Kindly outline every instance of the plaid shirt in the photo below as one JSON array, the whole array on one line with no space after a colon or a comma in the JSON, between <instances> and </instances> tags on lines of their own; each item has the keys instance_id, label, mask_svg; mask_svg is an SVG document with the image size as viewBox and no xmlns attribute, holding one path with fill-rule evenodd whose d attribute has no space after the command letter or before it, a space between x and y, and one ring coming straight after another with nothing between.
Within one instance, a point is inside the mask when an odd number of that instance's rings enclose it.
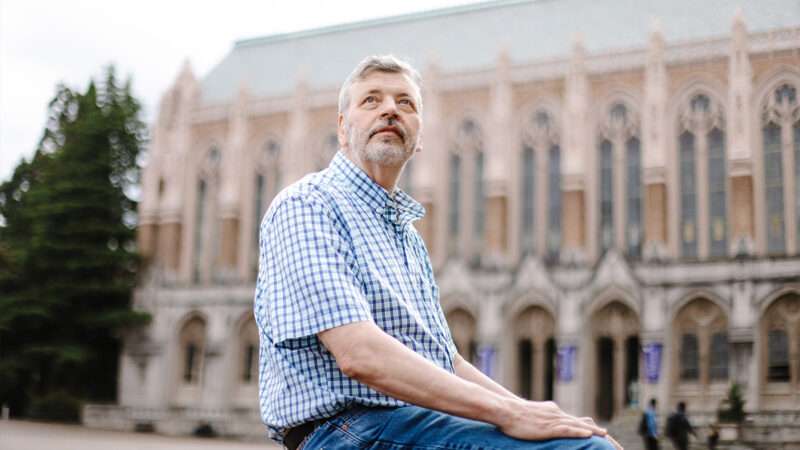
<instances>
[{"instance_id":1,"label":"plaid shirt","mask_svg":"<svg viewBox=\"0 0 800 450\"><path fill-rule=\"evenodd\" d=\"M321 343L316 334L328 329L359 321L372 321L387 333L438 366L452 372L455 347L438 300L438 291L426 249L412 222L425 214L424 208L400 189L392 196L340 152L336 154L328 168L305 177L281 192L272 203L261 223L259 270L256 288L254 310L260 336L260 407L263 421L267 424L272 438L280 442L288 429L314 419L329 417L355 404L370 406L401 406L405 403L382 394L344 375L339 369L333 356Z\"/></svg>"}]
</instances>

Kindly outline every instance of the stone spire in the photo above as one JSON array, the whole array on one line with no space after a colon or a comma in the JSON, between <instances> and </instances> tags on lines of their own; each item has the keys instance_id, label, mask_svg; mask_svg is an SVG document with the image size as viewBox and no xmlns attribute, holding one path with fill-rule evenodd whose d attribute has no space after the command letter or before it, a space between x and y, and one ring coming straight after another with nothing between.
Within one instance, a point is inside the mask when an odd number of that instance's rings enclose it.
<instances>
[{"instance_id":1,"label":"stone spire","mask_svg":"<svg viewBox=\"0 0 800 450\"><path fill-rule=\"evenodd\" d=\"M666 165L666 132L665 128L668 91L668 78L664 58L665 43L659 19L653 20L647 52L645 74L644 105L642 118L644 150L643 161L644 169L657 169L649 173L663 173Z\"/></svg>"},{"instance_id":2,"label":"stone spire","mask_svg":"<svg viewBox=\"0 0 800 450\"><path fill-rule=\"evenodd\" d=\"M738 8L734 17L732 28L732 36L729 57L729 90L728 94L729 112L729 119L727 125L728 144L731 160L748 160L751 156L751 129L748 118L751 117L751 105L750 98L752 90L752 71L748 51L748 36L741 8Z\"/></svg>"},{"instance_id":3,"label":"stone spire","mask_svg":"<svg viewBox=\"0 0 800 450\"><path fill-rule=\"evenodd\" d=\"M564 127L569 128L572 132L563 134L565 143L562 155L562 173L568 178L572 175L578 175L582 173L584 156L587 148L587 135L589 87L586 69L586 54L582 34L576 34L573 39L573 47L568 75L566 81Z\"/></svg>"}]
</instances>

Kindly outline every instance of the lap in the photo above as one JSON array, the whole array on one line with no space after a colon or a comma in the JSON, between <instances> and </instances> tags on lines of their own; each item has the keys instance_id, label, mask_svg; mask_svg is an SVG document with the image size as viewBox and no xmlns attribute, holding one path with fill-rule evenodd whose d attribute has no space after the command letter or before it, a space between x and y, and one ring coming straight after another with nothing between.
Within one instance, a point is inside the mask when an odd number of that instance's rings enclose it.
<instances>
[{"instance_id":1,"label":"lap","mask_svg":"<svg viewBox=\"0 0 800 450\"><path fill-rule=\"evenodd\" d=\"M303 449L313 449L324 448L328 450L341 449L404 450L410 449L469 450L485 449L532 450L613 450L611 444L599 437L584 439L558 439L542 441L523 441L506 436L491 424L458 417L415 406L408 406L397 408L372 408L356 407L330 420L309 436Z\"/></svg>"}]
</instances>

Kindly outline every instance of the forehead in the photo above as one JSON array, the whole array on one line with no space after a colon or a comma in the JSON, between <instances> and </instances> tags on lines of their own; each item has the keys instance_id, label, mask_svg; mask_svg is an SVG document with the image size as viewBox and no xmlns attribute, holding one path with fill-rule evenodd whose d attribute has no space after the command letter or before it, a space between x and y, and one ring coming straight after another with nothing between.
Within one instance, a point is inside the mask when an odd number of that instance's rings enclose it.
<instances>
[{"instance_id":1,"label":"forehead","mask_svg":"<svg viewBox=\"0 0 800 450\"><path fill-rule=\"evenodd\" d=\"M415 84L408 75L401 73L384 72L375 70L365 75L363 79L356 80L352 85L351 89L355 96L368 92L377 91L388 93L396 95L401 94L406 94L419 98L419 90Z\"/></svg>"}]
</instances>

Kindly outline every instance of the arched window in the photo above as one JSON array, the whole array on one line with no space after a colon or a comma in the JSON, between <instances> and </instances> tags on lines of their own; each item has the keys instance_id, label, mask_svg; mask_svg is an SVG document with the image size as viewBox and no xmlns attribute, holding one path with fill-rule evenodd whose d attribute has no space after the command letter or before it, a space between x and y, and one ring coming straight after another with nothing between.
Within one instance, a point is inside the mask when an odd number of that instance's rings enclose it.
<instances>
[{"instance_id":1,"label":"arched window","mask_svg":"<svg viewBox=\"0 0 800 450\"><path fill-rule=\"evenodd\" d=\"M675 337L674 342L678 349L676 361L678 365L676 382L681 383L698 383L701 389L710 394L710 384L727 382L729 367L727 328L728 324L726 314L720 306L705 298L696 298L683 306L676 316L673 326Z\"/></svg>"},{"instance_id":2,"label":"arched window","mask_svg":"<svg viewBox=\"0 0 800 450\"><path fill-rule=\"evenodd\" d=\"M726 163L725 140L723 131L716 127L708 133L708 167L709 175L708 180L710 227L709 231L710 257L725 257L727 253L727 217L726 196L727 176Z\"/></svg>"},{"instance_id":3,"label":"arched window","mask_svg":"<svg viewBox=\"0 0 800 450\"><path fill-rule=\"evenodd\" d=\"M204 179L198 180L196 198L194 236L193 243L194 249L193 253L194 257L193 266L193 282L199 283L201 275L201 262L203 258L204 243L203 240L205 225L207 202L207 185Z\"/></svg>"},{"instance_id":4,"label":"arched window","mask_svg":"<svg viewBox=\"0 0 800 450\"><path fill-rule=\"evenodd\" d=\"M786 331L779 329L771 329L768 334L768 380L775 382L785 382L790 380L789 345L788 337Z\"/></svg>"},{"instance_id":5,"label":"arched window","mask_svg":"<svg viewBox=\"0 0 800 450\"><path fill-rule=\"evenodd\" d=\"M456 254L458 250L458 243L460 232L460 207L461 203L460 199L461 193L461 158L459 154L455 153L451 153L449 157L449 212L448 229L449 233L448 240L448 253L452 255Z\"/></svg>"},{"instance_id":6,"label":"arched window","mask_svg":"<svg viewBox=\"0 0 800 450\"><path fill-rule=\"evenodd\" d=\"M771 303L764 313L761 321L762 351L766 356L766 368L765 373L767 382L779 382L792 384L796 392L800 394L800 362L791 356L800 353L800 294L790 293L782 296Z\"/></svg>"},{"instance_id":7,"label":"arched window","mask_svg":"<svg viewBox=\"0 0 800 450\"><path fill-rule=\"evenodd\" d=\"M600 242L601 250L603 253L614 246L614 165L613 144L607 139L603 139L600 145Z\"/></svg>"},{"instance_id":8,"label":"arched window","mask_svg":"<svg viewBox=\"0 0 800 450\"><path fill-rule=\"evenodd\" d=\"M724 120L722 106L703 92L693 95L680 112L678 134L678 157L680 200L681 204L679 222L681 256L688 259L727 256L727 180ZM700 229L699 224L704 224L705 229Z\"/></svg>"},{"instance_id":9,"label":"arched window","mask_svg":"<svg viewBox=\"0 0 800 450\"><path fill-rule=\"evenodd\" d=\"M681 134L680 141L680 166L681 230L682 256L689 258L697 258L697 213L696 194L695 143L694 135L690 131L685 131Z\"/></svg>"},{"instance_id":10,"label":"arched window","mask_svg":"<svg viewBox=\"0 0 800 450\"><path fill-rule=\"evenodd\" d=\"M481 128L475 120L468 118L460 122L456 131L449 166L450 171L449 216L450 232L448 253L453 256L460 253L459 246L466 245L466 256L472 260L477 260L482 250L485 214L483 174L484 166L483 141ZM465 241L461 240L463 228L459 223L464 219L473 226L465 232L471 234L470 239ZM472 217L464 213L461 202L465 199L472 202ZM466 189L462 195L461 189Z\"/></svg>"},{"instance_id":11,"label":"arched window","mask_svg":"<svg viewBox=\"0 0 800 450\"><path fill-rule=\"evenodd\" d=\"M560 211L561 197L560 174L559 133L551 112L543 108L538 108L525 117L525 121L522 125L521 146L521 193L522 197L521 226L521 242L523 253L531 253L542 250L548 260L558 255L560 244ZM544 249L538 249L539 244L537 236L541 231L545 240ZM540 215L553 218L539 222L536 218ZM542 230L537 230L537 224L544 225ZM545 187L544 192L538 192L541 187ZM543 200L540 205L540 194Z\"/></svg>"},{"instance_id":12,"label":"arched window","mask_svg":"<svg viewBox=\"0 0 800 450\"><path fill-rule=\"evenodd\" d=\"M216 215L216 208L217 188L219 177L219 168L222 155L220 150L216 146L212 146L198 168L198 177L196 187L193 241L192 276L193 282L198 283L208 279L211 273L217 253L219 239L215 239L217 230Z\"/></svg>"},{"instance_id":13,"label":"arched window","mask_svg":"<svg viewBox=\"0 0 800 450\"><path fill-rule=\"evenodd\" d=\"M635 116L623 102L618 101L611 106L599 129L597 166L599 183L598 188L599 210L598 218L599 228L598 242L601 253L613 248L624 248L630 257L639 257L641 247L641 218L642 202L640 141L638 137L639 127ZM617 204L618 198L623 204Z\"/></svg>"},{"instance_id":14,"label":"arched window","mask_svg":"<svg viewBox=\"0 0 800 450\"><path fill-rule=\"evenodd\" d=\"M640 140L636 137L632 137L628 139L626 146L627 154L627 177L626 181L627 211L627 228L626 233L628 254L635 258L641 257L642 239L642 192L641 169L641 145Z\"/></svg>"},{"instance_id":15,"label":"arched window","mask_svg":"<svg viewBox=\"0 0 800 450\"><path fill-rule=\"evenodd\" d=\"M253 228L253 240L252 249L259 249L259 243L260 224L268 206L281 187L282 183L282 176L280 164L281 152L281 146L276 140L271 139L266 142L257 155L254 181ZM251 254L251 266L254 277L258 271L258 252L254 250Z\"/></svg>"},{"instance_id":16,"label":"arched window","mask_svg":"<svg viewBox=\"0 0 800 450\"><path fill-rule=\"evenodd\" d=\"M795 180L800 180L800 117L797 113L797 87L789 83L782 83L764 99L762 113L762 136L766 205L766 218L767 252L771 254L781 254L786 252L786 232L795 233L800 242L800 183L795 182L795 192L784 192L784 163L793 152L795 162L794 167L787 168L793 173ZM796 224L796 230L786 230L786 216L793 212ZM784 210L784 200L787 194L795 200L790 203L788 212Z\"/></svg>"},{"instance_id":17,"label":"arched window","mask_svg":"<svg viewBox=\"0 0 800 450\"><path fill-rule=\"evenodd\" d=\"M458 353L468 361L475 363L477 358L477 344L476 337L477 325L475 317L464 309L460 308L452 310L445 316L451 331L451 335L456 346Z\"/></svg>"},{"instance_id":18,"label":"arched window","mask_svg":"<svg viewBox=\"0 0 800 450\"><path fill-rule=\"evenodd\" d=\"M771 254L785 253L784 209L783 164L781 146L781 130L779 125L769 121L762 129L764 150L764 160L766 192L767 232L767 251Z\"/></svg>"},{"instance_id":19,"label":"arched window","mask_svg":"<svg viewBox=\"0 0 800 450\"><path fill-rule=\"evenodd\" d=\"M713 334L711 338L710 360L710 380L728 380L728 361L729 363L728 340L727 333L723 332L718 332Z\"/></svg>"},{"instance_id":20,"label":"arched window","mask_svg":"<svg viewBox=\"0 0 800 450\"><path fill-rule=\"evenodd\" d=\"M259 340L257 328L254 320L250 317L242 326L239 333L240 353L239 379L242 384L252 384L258 381L258 369L259 357L258 353L259 345Z\"/></svg>"},{"instance_id":21,"label":"arched window","mask_svg":"<svg viewBox=\"0 0 800 450\"><path fill-rule=\"evenodd\" d=\"M554 145L549 149L548 156L548 203L547 256L549 260L554 261L558 259L559 255L562 236L561 229L561 212L562 208L561 185L561 154L559 145Z\"/></svg>"},{"instance_id":22,"label":"arched window","mask_svg":"<svg viewBox=\"0 0 800 450\"><path fill-rule=\"evenodd\" d=\"M683 381L696 381L699 377L699 348L698 339L696 335L692 333L686 333L681 336L680 357L680 379Z\"/></svg>"},{"instance_id":23,"label":"arched window","mask_svg":"<svg viewBox=\"0 0 800 450\"><path fill-rule=\"evenodd\" d=\"M522 244L524 253L531 253L535 251L535 221L536 191L535 187L536 179L536 163L534 150L531 146L525 145L523 149L522 166L522 233Z\"/></svg>"},{"instance_id":24,"label":"arched window","mask_svg":"<svg viewBox=\"0 0 800 450\"><path fill-rule=\"evenodd\" d=\"M474 201L474 237L479 244L478 249L483 241L485 224L485 203L484 180L484 151L478 151L475 156Z\"/></svg>"},{"instance_id":25,"label":"arched window","mask_svg":"<svg viewBox=\"0 0 800 450\"><path fill-rule=\"evenodd\" d=\"M194 317L185 323L180 332L179 339L180 347L182 354L181 362L182 366L180 371L181 383L189 385L200 384L204 361L205 343L206 325L204 320L198 317Z\"/></svg>"}]
</instances>

